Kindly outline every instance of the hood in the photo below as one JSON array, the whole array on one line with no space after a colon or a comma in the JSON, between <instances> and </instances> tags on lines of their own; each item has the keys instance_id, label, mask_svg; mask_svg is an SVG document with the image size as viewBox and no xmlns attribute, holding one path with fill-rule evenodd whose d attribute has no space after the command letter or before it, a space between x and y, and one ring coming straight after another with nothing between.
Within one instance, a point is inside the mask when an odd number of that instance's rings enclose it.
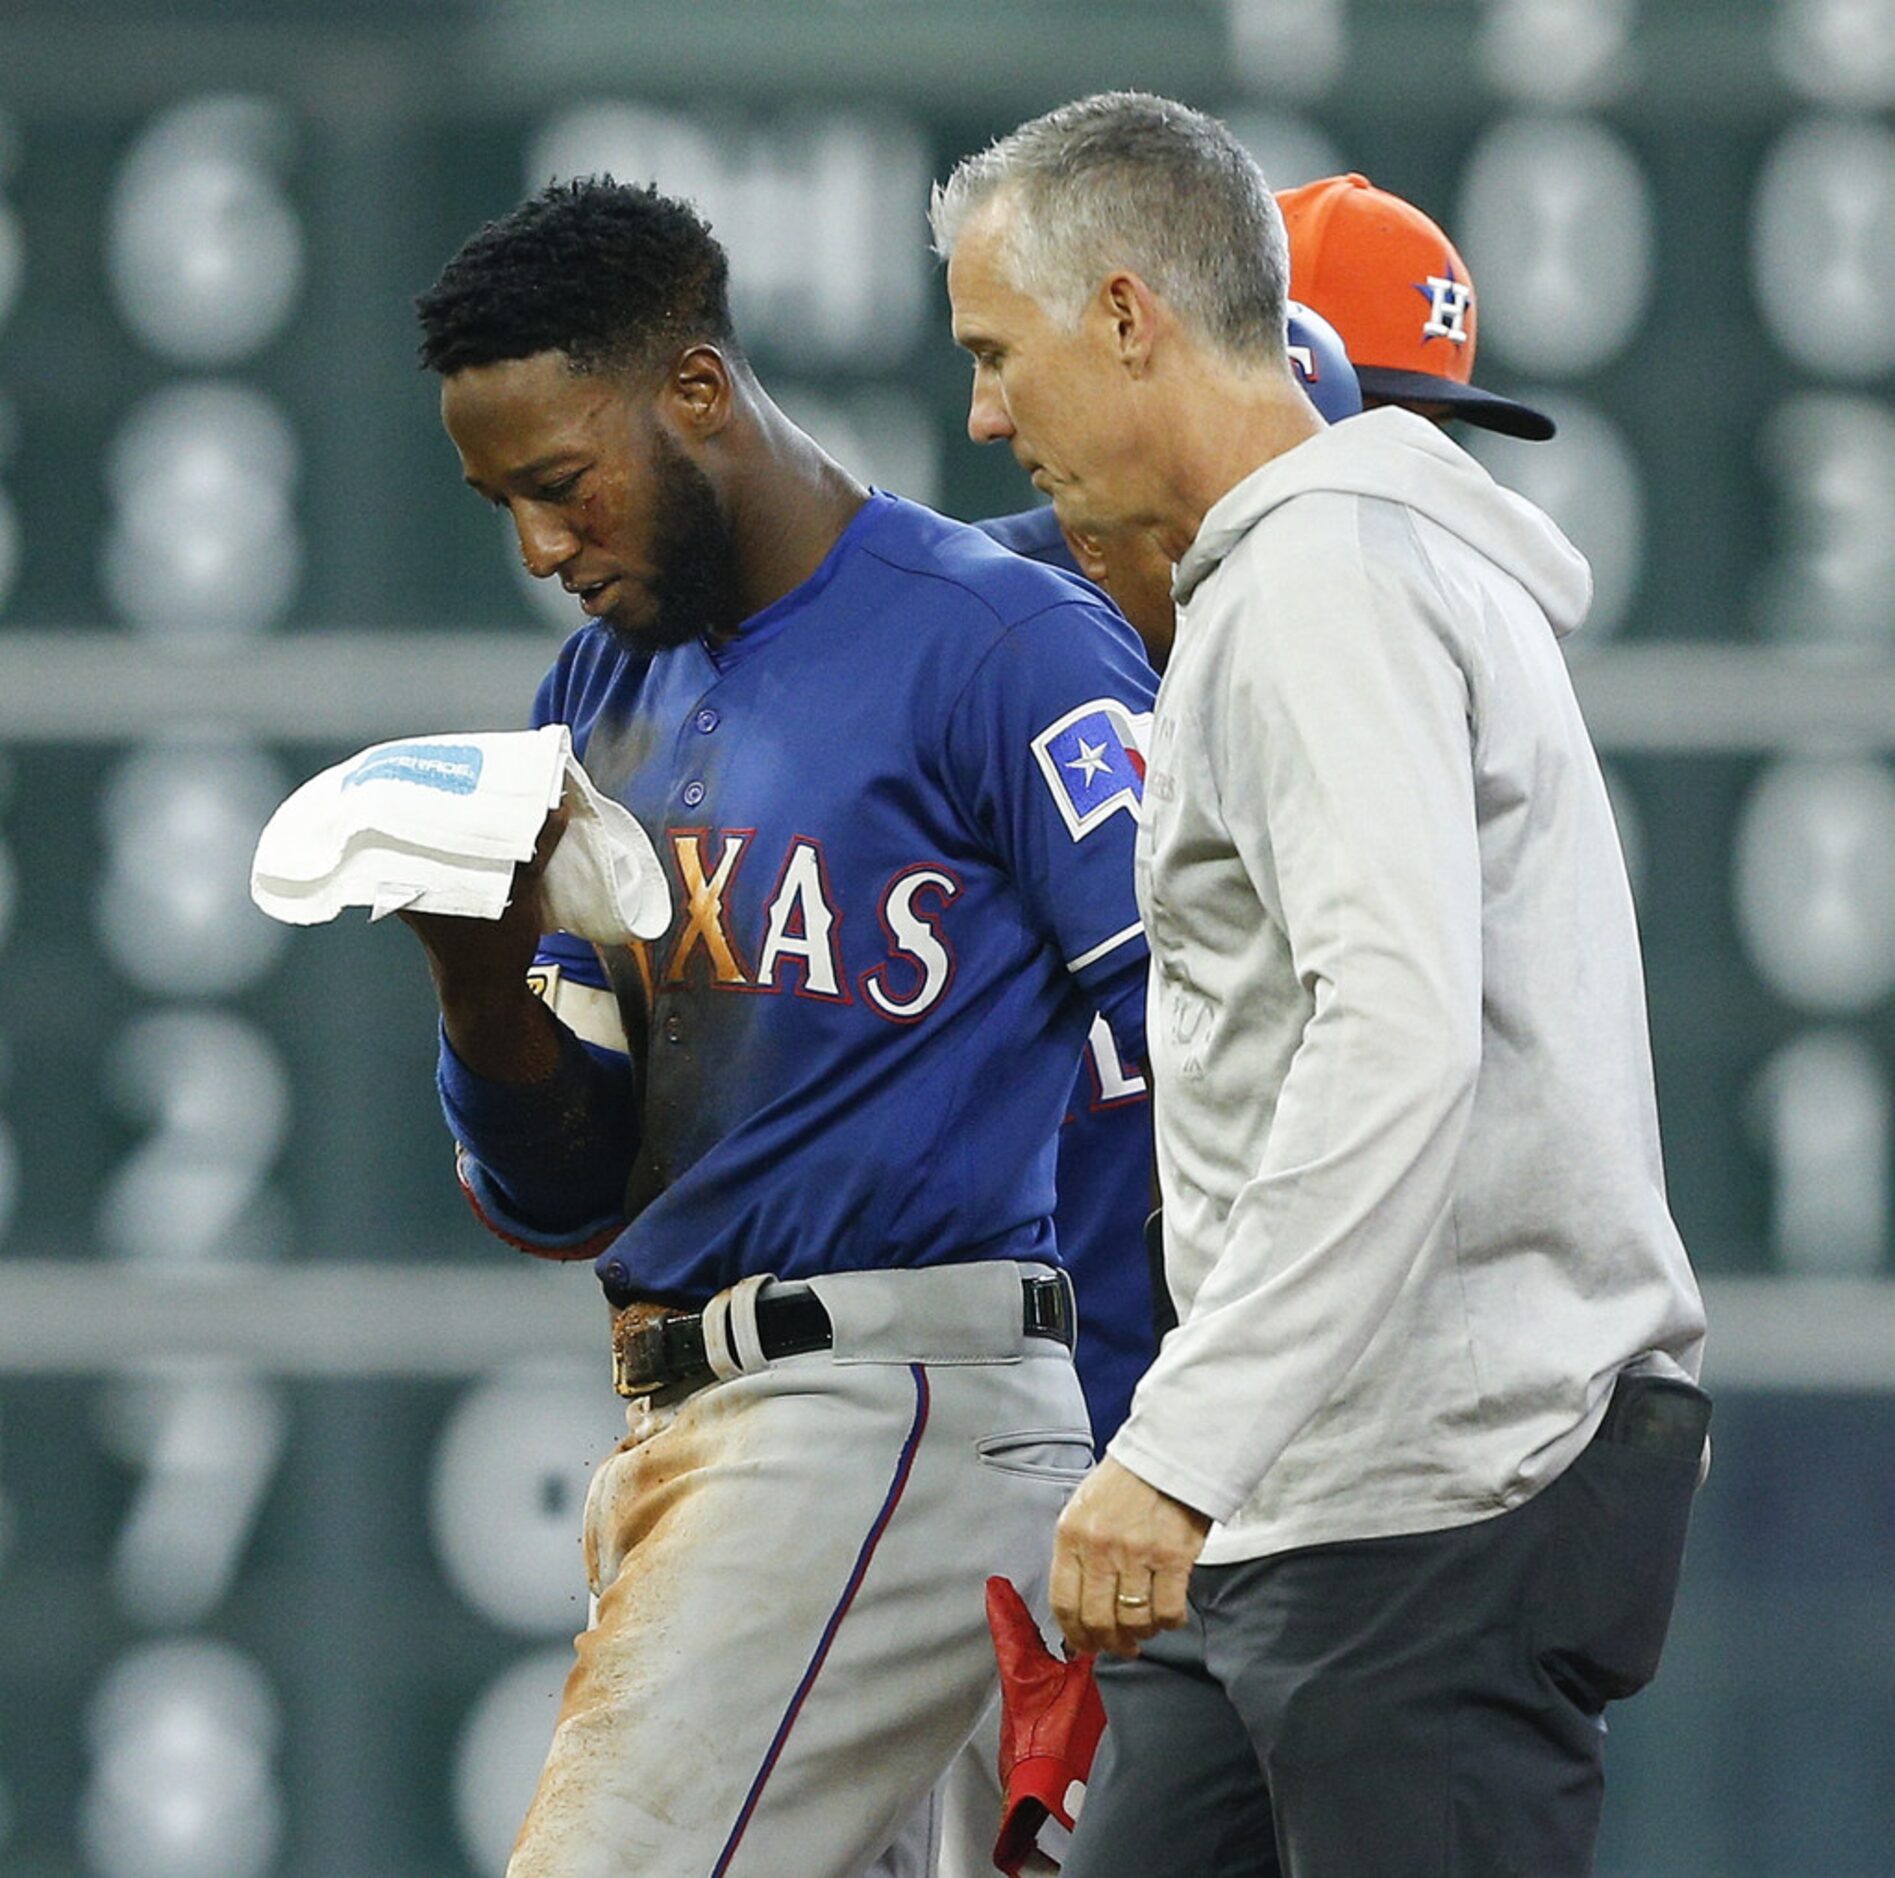
<instances>
[{"instance_id":1,"label":"hood","mask_svg":"<svg viewBox=\"0 0 1895 1878\"><path fill-rule=\"evenodd\" d=\"M1326 491L1399 501L1421 512L1524 585L1561 638L1579 627L1591 602L1592 580L1587 561L1541 510L1495 481L1475 459L1425 419L1398 407L1384 407L1336 424L1278 456L1243 479L1213 505L1175 573L1173 594L1181 605L1265 515L1298 494Z\"/></svg>"}]
</instances>

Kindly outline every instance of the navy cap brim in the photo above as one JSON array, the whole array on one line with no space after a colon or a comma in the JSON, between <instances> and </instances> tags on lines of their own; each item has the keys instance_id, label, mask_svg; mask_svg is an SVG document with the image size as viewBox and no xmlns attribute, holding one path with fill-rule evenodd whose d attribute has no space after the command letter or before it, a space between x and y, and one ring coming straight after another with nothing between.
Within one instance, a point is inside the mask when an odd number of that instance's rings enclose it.
<instances>
[{"instance_id":1,"label":"navy cap brim","mask_svg":"<svg viewBox=\"0 0 1895 1878\"><path fill-rule=\"evenodd\" d=\"M1356 374L1365 399L1446 406L1453 417L1487 429L1531 441L1545 441L1557 434L1553 419L1521 403L1441 376L1357 365Z\"/></svg>"}]
</instances>

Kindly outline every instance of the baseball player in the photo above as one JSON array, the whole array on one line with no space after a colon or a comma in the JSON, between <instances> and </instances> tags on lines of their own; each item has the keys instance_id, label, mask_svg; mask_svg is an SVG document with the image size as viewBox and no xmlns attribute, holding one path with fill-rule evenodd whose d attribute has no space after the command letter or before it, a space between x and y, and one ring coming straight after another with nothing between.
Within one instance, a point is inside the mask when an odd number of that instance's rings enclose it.
<instances>
[{"instance_id":1,"label":"baseball player","mask_svg":"<svg viewBox=\"0 0 1895 1878\"><path fill-rule=\"evenodd\" d=\"M551 187L469 240L417 307L466 481L510 514L528 570L563 582L589 614L540 690L535 719L566 723L594 781L637 814L668 863L677 911L667 939L604 957L540 934L535 875L559 837L557 811L499 923L416 918L443 1006L442 1091L468 1196L489 1226L528 1252L593 1262L613 1314L614 1379L628 1401L629 1438L594 1477L583 1538L595 1599L512 1874L858 1874L886 1847L968 1735L993 1689L983 1579L1002 1571L1041 1603L1053 1520L1092 1451L1071 1354L1073 1311L1051 1224L1055 1135L1095 1013L1140 1052L1145 960L1130 883L1141 729L1154 689L1133 633L1086 585L1005 553L975 530L855 482L769 401L731 330L723 252L690 209L650 191L594 180Z\"/></svg>"}]
</instances>

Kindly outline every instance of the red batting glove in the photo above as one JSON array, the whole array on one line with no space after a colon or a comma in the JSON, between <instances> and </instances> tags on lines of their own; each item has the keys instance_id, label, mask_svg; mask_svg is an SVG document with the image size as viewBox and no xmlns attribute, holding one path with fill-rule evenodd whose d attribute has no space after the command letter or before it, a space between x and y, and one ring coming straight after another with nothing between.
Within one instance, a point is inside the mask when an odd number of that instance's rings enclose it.
<instances>
[{"instance_id":1,"label":"red batting glove","mask_svg":"<svg viewBox=\"0 0 1895 1878\"><path fill-rule=\"evenodd\" d=\"M986 1609L1000 1674L1002 1709L998 1770L1003 1794L1001 1825L993 1856L996 1869L1018 1878L1048 1817L1071 1833L1106 1719L1089 1655L1063 1661L1048 1649L1036 1622L1011 1581L996 1575L986 1580Z\"/></svg>"}]
</instances>

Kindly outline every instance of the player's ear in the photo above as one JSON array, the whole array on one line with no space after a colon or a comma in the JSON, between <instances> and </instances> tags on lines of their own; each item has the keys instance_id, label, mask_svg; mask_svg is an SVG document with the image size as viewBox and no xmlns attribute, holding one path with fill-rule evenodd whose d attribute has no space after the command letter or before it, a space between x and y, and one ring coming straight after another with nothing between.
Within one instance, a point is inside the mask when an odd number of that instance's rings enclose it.
<instances>
[{"instance_id":1,"label":"player's ear","mask_svg":"<svg viewBox=\"0 0 1895 1878\"><path fill-rule=\"evenodd\" d=\"M719 433L729 421L734 406L731 367L718 348L706 342L687 347L674 361L660 390L660 403L678 429L686 436L702 442Z\"/></svg>"},{"instance_id":2,"label":"player's ear","mask_svg":"<svg viewBox=\"0 0 1895 1878\"><path fill-rule=\"evenodd\" d=\"M1094 299L1093 313L1102 325L1116 358L1137 376L1144 375L1162 319L1160 305L1150 286L1138 275L1128 270L1118 270L1104 278Z\"/></svg>"}]
</instances>

